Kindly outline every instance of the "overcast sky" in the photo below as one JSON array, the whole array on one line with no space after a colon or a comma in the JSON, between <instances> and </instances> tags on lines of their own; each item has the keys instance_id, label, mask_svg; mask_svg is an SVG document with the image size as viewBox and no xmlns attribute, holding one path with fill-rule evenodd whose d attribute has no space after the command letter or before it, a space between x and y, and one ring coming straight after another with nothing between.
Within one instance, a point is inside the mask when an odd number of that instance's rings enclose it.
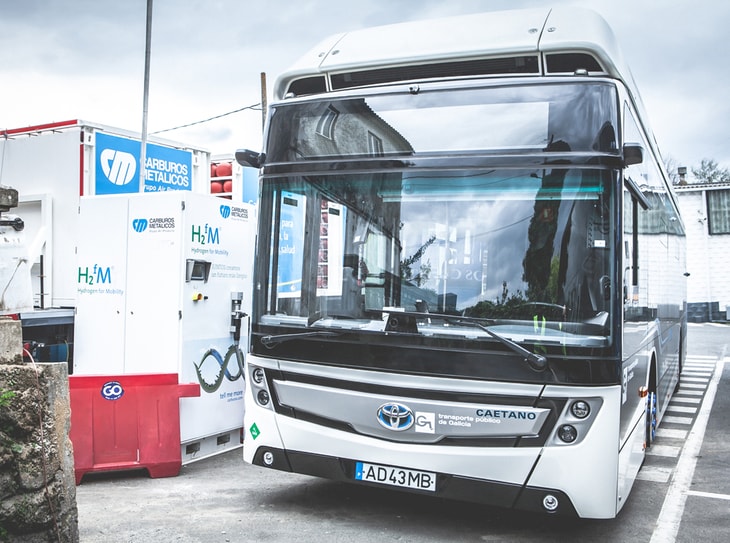
<instances>
[{"instance_id":1,"label":"overcast sky","mask_svg":"<svg viewBox=\"0 0 730 543\"><path fill-rule=\"evenodd\" d=\"M635 76L664 158L689 167L698 166L703 158L715 159L722 167L730 167L730 38L730 3L713 0L585 0L580 2L517 0L265 0L154 0L153 12L148 129L151 133L208 119L261 102L260 74L265 71L270 91L276 76L327 35L373 25L510 8L579 4L599 11L613 28ZM146 0L0 0L0 130L74 119L142 132ZM231 154L238 147L260 148L261 112L246 110L184 129L165 132L160 136L219 154Z\"/></svg>"}]
</instances>

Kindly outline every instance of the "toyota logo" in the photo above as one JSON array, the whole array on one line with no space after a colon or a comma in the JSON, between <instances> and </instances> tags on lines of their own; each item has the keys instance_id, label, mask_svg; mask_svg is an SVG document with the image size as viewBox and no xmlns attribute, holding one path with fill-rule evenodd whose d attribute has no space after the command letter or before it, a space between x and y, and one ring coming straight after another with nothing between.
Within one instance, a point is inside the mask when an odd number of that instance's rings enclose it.
<instances>
[{"instance_id":1,"label":"toyota logo","mask_svg":"<svg viewBox=\"0 0 730 543\"><path fill-rule=\"evenodd\" d=\"M380 424L387 429L395 431L402 431L406 430L412 426L414 422L414 415L410 408L404 405L396 403L387 403L380 406L377 411L377 419Z\"/></svg>"}]
</instances>

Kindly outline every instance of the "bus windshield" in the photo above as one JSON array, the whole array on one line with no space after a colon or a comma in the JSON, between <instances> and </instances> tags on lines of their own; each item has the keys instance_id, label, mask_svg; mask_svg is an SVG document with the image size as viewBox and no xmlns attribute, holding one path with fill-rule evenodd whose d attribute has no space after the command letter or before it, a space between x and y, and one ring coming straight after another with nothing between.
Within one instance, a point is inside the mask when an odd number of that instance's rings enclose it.
<instances>
[{"instance_id":1,"label":"bus windshield","mask_svg":"<svg viewBox=\"0 0 730 543\"><path fill-rule=\"evenodd\" d=\"M465 326L465 319L455 323L454 316L489 324L495 332L511 338L587 346L606 346L609 334L612 264L615 260L612 245L612 170L562 167L536 169L450 170L419 172L376 172L277 177L266 181L264 197L274 203L260 223L272 229L259 239L271 239L265 281L258 280L259 324L313 326L370 332L401 331L438 336L489 337L479 326ZM388 327L394 314L407 327Z\"/></svg>"},{"instance_id":2,"label":"bus windshield","mask_svg":"<svg viewBox=\"0 0 730 543\"><path fill-rule=\"evenodd\" d=\"M463 152L548 151L617 153L616 132L617 91L611 82L585 82L465 88L442 88L437 85L397 92L390 91L360 96L351 96L281 104L272 109L266 152L267 164L337 157L407 156Z\"/></svg>"},{"instance_id":3,"label":"bus windshield","mask_svg":"<svg viewBox=\"0 0 730 543\"><path fill-rule=\"evenodd\" d=\"M271 114L262 189L261 228L255 325L332 327L373 332L407 331L427 335L490 338L490 331L511 338L587 346L605 346L609 343L614 250L611 235L616 208L613 193L617 170L605 166L617 157L617 90L611 81L447 87L436 84L419 89L377 91L366 96L350 94L278 104ZM445 317L484 319L472 327Z\"/></svg>"}]
</instances>

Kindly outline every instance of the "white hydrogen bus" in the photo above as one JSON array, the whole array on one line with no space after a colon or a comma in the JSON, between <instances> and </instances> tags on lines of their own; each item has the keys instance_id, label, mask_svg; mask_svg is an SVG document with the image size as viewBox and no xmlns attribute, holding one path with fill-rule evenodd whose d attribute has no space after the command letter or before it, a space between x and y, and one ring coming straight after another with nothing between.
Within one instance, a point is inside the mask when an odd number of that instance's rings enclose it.
<instances>
[{"instance_id":1,"label":"white hydrogen bus","mask_svg":"<svg viewBox=\"0 0 730 543\"><path fill-rule=\"evenodd\" d=\"M669 399L677 387L686 348L685 228L635 86L606 21L589 10L573 8L495 12L369 28L327 38L277 79L268 112L262 152L237 151L239 163L260 168L259 222L250 351L246 364L244 460L257 466L496 506L591 518L614 518L626 502Z\"/></svg>"}]
</instances>

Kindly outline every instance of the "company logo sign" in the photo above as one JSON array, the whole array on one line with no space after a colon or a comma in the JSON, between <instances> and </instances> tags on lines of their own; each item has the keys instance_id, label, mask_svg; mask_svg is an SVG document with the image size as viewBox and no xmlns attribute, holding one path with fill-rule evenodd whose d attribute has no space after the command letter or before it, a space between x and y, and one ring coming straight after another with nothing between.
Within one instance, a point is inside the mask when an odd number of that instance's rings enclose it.
<instances>
[{"instance_id":1,"label":"company logo sign","mask_svg":"<svg viewBox=\"0 0 730 543\"><path fill-rule=\"evenodd\" d=\"M139 192L140 182L139 170L141 150L141 141L101 133L97 133L95 147L95 194L118 194ZM144 192L157 192L173 190L192 190L192 152L146 143Z\"/></svg>"},{"instance_id":2,"label":"company logo sign","mask_svg":"<svg viewBox=\"0 0 730 543\"><path fill-rule=\"evenodd\" d=\"M220 245L220 230L218 227L214 227L206 223L205 225L191 225L191 240L193 244L200 245Z\"/></svg>"},{"instance_id":3,"label":"company logo sign","mask_svg":"<svg viewBox=\"0 0 730 543\"><path fill-rule=\"evenodd\" d=\"M110 381L105 383L102 387L101 392L102 397L107 400L112 400L112 401L120 399L124 394L124 390L121 384L117 381Z\"/></svg>"},{"instance_id":4,"label":"company logo sign","mask_svg":"<svg viewBox=\"0 0 730 543\"><path fill-rule=\"evenodd\" d=\"M235 220L242 220L247 221L249 218L249 213L247 208L243 207L230 206L228 205L224 204L219 207L220 214L222 218L227 219L230 217Z\"/></svg>"},{"instance_id":5,"label":"company logo sign","mask_svg":"<svg viewBox=\"0 0 730 543\"><path fill-rule=\"evenodd\" d=\"M415 412L415 432L420 433L425 433L434 434L435 432L436 421L435 418L435 413L431 412Z\"/></svg>"},{"instance_id":6,"label":"company logo sign","mask_svg":"<svg viewBox=\"0 0 730 543\"><path fill-rule=\"evenodd\" d=\"M414 423L414 415L412 410L408 407L402 404L392 402L381 405L377 411L377 419L380 425L387 429L395 431L404 431L410 428Z\"/></svg>"},{"instance_id":7,"label":"company logo sign","mask_svg":"<svg viewBox=\"0 0 730 543\"><path fill-rule=\"evenodd\" d=\"M78 271L77 280L78 284L82 284L91 286L96 285L111 284L112 280L111 271L111 267L105 267L98 264L94 264L92 269L88 266L79 266Z\"/></svg>"},{"instance_id":8,"label":"company logo sign","mask_svg":"<svg viewBox=\"0 0 730 543\"><path fill-rule=\"evenodd\" d=\"M133 230L139 233L143 232L147 229L148 225L148 223L147 219L133 219L132 224Z\"/></svg>"},{"instance_id":9,"label":"company logo sign","mask_svg":"<svg viewBox=\"0 0 730 543\"><path fill-rule=\"evenodd\" d=\"M147 231L154 233L165 231L174 231L176 227L175 217L151 217L149 218L139 218L133 219L131 225L133 230L138 233L142 233Z\"/></svg>"},{"instance_id":10,"label":"company logo sign","mask_svg":"<svg viewBox=\"0 0 730 543\"><path fill-rule=\"evenodd\" d=\"M244 354L236 344L232 344L228 349L224 358L215 348L208 349L202 356L200 363L194 365L197 375L198 381L201 387L205 392L210 393L216 392L223 382L224 378L233 383L239 379L244 380ZM232 393L227 393L226 397L229 401L243 399L243 391L236 391ZM206 361L208 366L212 366L215 371L208 370L204 371L203 367ZM215 380L211 381L206 380L205 375L216 375ZM219 368L214 368L216 362Z\"/></svg>"},{"instance_id":11,"label":"company logo sign","mask_svg":"<svg viewBox=\"0 0 730 543\"><path fill-rule=\"evenodd\" d=\"M99 162L102 172L111 183L119 186L128 184L134 179L137 172L137 162L134 155L130 153L107 148L101 151Z\"/></svg>"}]
</instances>

